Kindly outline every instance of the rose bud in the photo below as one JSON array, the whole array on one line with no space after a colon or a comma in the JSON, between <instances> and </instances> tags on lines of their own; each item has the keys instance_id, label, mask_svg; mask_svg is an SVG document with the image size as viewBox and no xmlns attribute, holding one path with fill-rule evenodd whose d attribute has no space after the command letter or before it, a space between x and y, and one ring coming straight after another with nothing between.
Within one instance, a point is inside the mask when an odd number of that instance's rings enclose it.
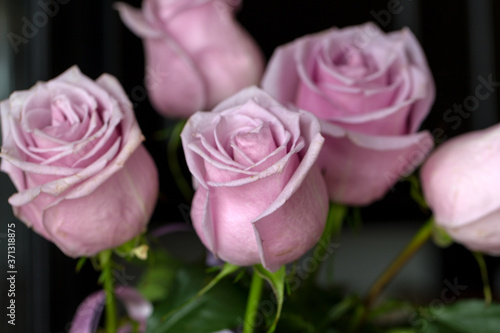
<instances>
[{"instance_id":1,"label":"rose bud","mask_svg":"<svg viewBox=\"0 0 500 333\"><path fill-rule=\"evenodd\" d=\"M452 139L440 146L429 158L424 164L421 171L422 186L425 198L434 215L436 223L447 231L453 239L471 249L500 256L500 125L496 125L487 129L468 133Z\"/></svg>"},{"instance_id":2,"label":"rose bud","mask_svg":"<svg viewBox=\"0 0 500 333\"><path fill-rule=\"evenodd\" d=\"M352 205L366 205L383 197L402 175L408 175L421 163L433 146L432 136L427 131L416 133L422 121L429 111L435 95L434 83L423 52L413 34L407 28L401 31L385 34L371 22L363 25L341 29L332 29L304 37L278 48L271 59L262 82L263 88L283 103L293 103L299 108L313 113L320 119L325 142L319 161L327 183L330 199L335 202Z\"/></svg>"},{"instance_id":3,"label":"rose bud","mask_svg":"<svg viewBox=\"0 0 500 333\"><path fill-rule=\"evenodd\" d=\"M261 263L271 271L300 257L318 241L324 228L328 209L328 195L316 161L324 140L320 133L319 121L312 114L302 111L292 111L281 105L263 91L251 86L221 103L212 112L197 112L188 121L181 135L184 150L188 166L198 187L192 204L191 215L194 227L205 246L219 258L230 263L243 266Z\"/></svg>"},{"instance_id":4,"label":"rose bud","mask_svg":"<svg viewBox=\"0 0 500 333\"><path fill-rule=\"evenodd\" d=\"M131 104L115 77L105 74L93 82L74 66L58 77L45 83L39 83L29 90L16 92L0 104L3 144L1 152L1 170L8 174L19 192L8 198L15 215L29 227L56 245L69 257L92 256L105 249L116 247L145 231L156 201L158 190L157 170L151 157L141 143L144 139L134 115Z\"/></svg>"},{"instance_id":5,"label":"rose bud","mask_svg":"<svg viewBox=\"0 0 500 333\"><path fill-rule=\"evenodd\" d=\"M258 47L249 35L237 22L234 17L234 11L240 1L222 0L144 0L141 11L123 3L117 3L115 7L119 10L123 22L137 35L143 39L145 49L146 67L145 83L152 104L159 112L166 116L187 118L196 111L210 109L216 104L245 87L259 83L263 69L263 57Z\"/></svg>"}]
</instances>

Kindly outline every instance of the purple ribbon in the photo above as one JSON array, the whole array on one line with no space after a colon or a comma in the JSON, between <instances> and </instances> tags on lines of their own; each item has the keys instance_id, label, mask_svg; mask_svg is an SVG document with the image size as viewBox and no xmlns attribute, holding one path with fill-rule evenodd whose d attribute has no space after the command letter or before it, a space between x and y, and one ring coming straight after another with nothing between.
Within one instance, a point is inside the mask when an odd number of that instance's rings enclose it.
<instances>
[{"instance_id":1,"label":"purple ribbon","mask_svg":"<svg viewBox=\"0 0 500 333\"><path fill-rule=\"evenodd\" d=\"M98 328L98 324L106 302L106 295L104 289L93 293L82 302L78 308L75 315L71 326L70 333L95 333ZM130 318L139 323L139 331L143 333L146 329L147 318L152 314L153 310L152 304L148 301L136 290L132 288L120 286L115 289L115 295L124 305ZM132 332L132 326L130 324L120 327L117 333L127 333Z\"/></svg>"}]
</instances>

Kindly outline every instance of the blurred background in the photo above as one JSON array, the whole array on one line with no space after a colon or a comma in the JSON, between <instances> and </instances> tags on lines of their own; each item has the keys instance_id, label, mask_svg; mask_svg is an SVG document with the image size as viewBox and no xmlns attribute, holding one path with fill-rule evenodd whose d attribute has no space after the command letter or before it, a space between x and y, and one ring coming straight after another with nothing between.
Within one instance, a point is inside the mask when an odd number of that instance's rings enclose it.
<instances>
[{"instance_id":1,"label":"blurred background","mask_svg":"<svg viewBox=\"0 0 500 333\"><path fill-rule=\"evenodd\" d=\"M494 92L467 118L460 117L461 122L451 121L445 115L446 111L464 103L469 96L473 96L481 77L500 81L500 2L492 0L457 0L452 2L424 0L375 0L371 1L349 0L286 0L246 0L236 17L261 46L266 57L270 57L275 47L299 37L335 26L342 27L373 21L387 32L407 26L413 31L423 46L436 82L437 96L432 111L421 128L432 130L438 143L465 132L487 127L498 122L500 93ZM35 82L50 80L76 63L86 75L94 79L104 72L116 75L134 104L137 118L147 138L146 145L154 157L160 170L162 195L151 223L151 229L171 221L184 221L189 207L177 189L167 166L166 143L155 136L158 131L173 124L172 120L163 119L154 111L148 101L144 84L144 64L142 42L122 24L111 0L0 0L0 100L7 98L11 92L30 88ZM16 264L18 273L16 283L16 327L8 326L5 314L0 311L0 332L67 332L73 315L79 303L91 292L98 289L97 275L88 264L79 274L75 273L76 260L65 257L60 251L20 223L16 222ZM360 210L363 224L359 232L347 227L343 234L335 258L335 280L349 289L362 293L413 235L427 217L409 197L409 184L401 182L380 202ZM425 303L440 298L446 280L466 286L460 297L482 297L482 287L478 267L471 254L457 244L442 250L430 243L412 261L386 292L391 296L412 298ZM0 174L0 285L0 309L6 309L7 224L16 221L6 199L15 191L7 175ZM491 281L496 299L500 299L500 266L497 258L487 258ZM133 284L136 276L128 272L117 272L118 284ZM141 0L124 1L140 8Z\"/></svg>"}]
</instances>

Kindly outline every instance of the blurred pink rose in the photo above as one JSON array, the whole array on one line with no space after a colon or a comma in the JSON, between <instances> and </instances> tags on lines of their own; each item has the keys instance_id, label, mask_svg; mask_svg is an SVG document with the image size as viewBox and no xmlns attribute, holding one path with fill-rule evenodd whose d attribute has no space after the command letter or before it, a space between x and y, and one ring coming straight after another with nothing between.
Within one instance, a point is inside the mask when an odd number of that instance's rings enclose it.
<instances>
[{"instance_id":1,"label":"blurred pink rose","mask_svg":"<svg viewBox=\"0 0 500 333\"><path fill-rule=\"evenodd\" d=\"M293 103L298 107L313 113L322 120L322 132L326 140L320 158L320 163L324 171L331 200L345 204L364 205L379 199L397 182L401 175L409 173L420 164L433 146L431 135L427 132L415 133L429 111L435 95L434 83L422 50L414 36L408 29L385 34L371 22L363 25L341 29L332 29L302 38L278 48L271 59L263 79L262 86L282 103Z\"/></svg>"},{"instance_id":2,"label":"blurred pink rose","mask_svg":"<svg viewBox=\"0 0 500 333\"><path fill-rule=\"evenodd\" d=\"M67 255L73 257L94 255L102 250L120 245L144 231L154 208L158 190L157 171L153 161L140 142L144 139L137 123L129 100L116 79L106 73L94 82L84 75L74 66L58 77L45 83L39 83L29 90L16 92L0 104L3 141L1 170L8 174L19 192L8 198L15 214L23 222L47 239L53 242Z\"/></svg>"},{"instance_id":3,"label":"blurred pink rose","mask_svg":"<svg viewBox=\"0 0 500 333\"><path fill-rule=\"evenodd\" d=\"M484 130L468 133L455 138L446 142L435 151L424 164L421 171L422 186L427 203L433 211L436 223L444 228L455 240L471 249L500 256L500 124Z\"/></svg>"},{"instance_id":4,"label":"blurred pink rose","mask_svg":"<svg viewBox=\"0 0 500 333\"><path fill-rule=\"evenodd\" d=\"M317 242L324 228L328 207L328 198L325 184L315 163L324 140L320 133L320 124L311 113L291 111L278 103L262 90L252 87L242 91L220 104L211 112L198 112L191 117L181 135L188 166L198 186L192 205L191 215L195 229L203 242L217 257L236 265L249 265L261 263L269 270L276 270L282 265L298 258Z\"/></svg>"},{"instance_id":5,"label":"blurred pink rose","mask_svg":"<svg viewBox=\"0 0 500 333\"><path fill-rule=\"evenodd\" d=\"M252 39L234 19L234 9L240 1L222 0L144 0L142 11L123 3L115 4L123 21L133 32L144 39L147 74L145 81L152 104L158 111L167 116L188 117L196 111L210 109L216 104L245 87L259 83L263 69L263 58L258 47Z\"/></svg>"}]
</instances>

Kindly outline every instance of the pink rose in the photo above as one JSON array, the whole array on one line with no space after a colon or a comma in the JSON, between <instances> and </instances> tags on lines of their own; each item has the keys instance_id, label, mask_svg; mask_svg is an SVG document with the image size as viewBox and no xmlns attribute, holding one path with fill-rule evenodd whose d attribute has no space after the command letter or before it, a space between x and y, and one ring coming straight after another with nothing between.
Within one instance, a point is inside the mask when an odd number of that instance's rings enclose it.
<instances>
[{"instance_id":1,"label":"pink rose","mask_svg":"<svg viewBox=\"0 0 500 333\"><path fill-rule=\"evenodd\" d=\"M496 125L487 129L465 134L448 141L438 148L423 165L421 172L422 186L427 203L433 211L436 223L444 228L455 240L471 249L500 256L500 125Z\"/></svg>"},{"instance_id":2,"label":"pink rose","mask_svg":"<svg viewBox=\"0 0 500 333\"><path fill-rule=\"evenodd\" d=\"M299 39L276 50L264 75L262 86L282 103L293 103L298 107L313 113L322 120L322 134L326 137L325 146L320 157L320 163L324 172L331 200L345 204L364 205L379 199L396 183L400 176L409 173L421 163L433 145L431 135L427 132L415 133L429 111L434 98L434 83L422 50L412 33L407 29L397 32L385 34L372 23L341 29L335 28Z\"/></svg>"},{"instance_id":3,"label":"pink rose","mask_svg":"<svg viewBox=\"0 0 500 333\"><path fill-rule=\"evenodd\" d=\"M263 58L259 49L252 39L234 19L234 9L240 0L144 0L142 11L120 2L115 6L120 12L122 20L133 32L144 39L147 74L145 81L152 104L160 112L167 116L188 117L196 111L210 109L216 104L245 87L259 83L263 69Z\"/></svg>"},{"instance_id":4,"label":"pink rose","mask_svg":"<svg viewBox=\"0 0 500 333\"><path fill-rule=\"evenodd\" d=\"M242 91L220 104L211 112L197 112L189 120L181 135L188 166L198 185L192 205L191 215L195 229L202 241L217 257L236 265L249 265L261 263L268 269L274 271L282 265L298 258L317 242L324 228L328 207L328 198L326 188L320 172L315 163L324 140L320 133L320 124L311 113L291 111L278 103L267 94L252 86Z\"/></svg>"},{"instance_id":5,"label":"pink rose","mask_svg":"<svg viewBox=\"0 0 500 333\"><path fill-rule=\"evenodd\" d=\"M29 90L16 92L0 104L3 141L1 170L8 174L19 192L8 198L15 214L23 222L47 239L53 242L67 255L73 257L94 255L102 250L120 245L144 231L154 208L158 190L157 171L153 161L141 143L144 138L136 121L130 102L116 79L106 73L94 82L82 74L77 67L73 67L58 77L45 83L39 83Z\"/></svg>"}]
</instances>

